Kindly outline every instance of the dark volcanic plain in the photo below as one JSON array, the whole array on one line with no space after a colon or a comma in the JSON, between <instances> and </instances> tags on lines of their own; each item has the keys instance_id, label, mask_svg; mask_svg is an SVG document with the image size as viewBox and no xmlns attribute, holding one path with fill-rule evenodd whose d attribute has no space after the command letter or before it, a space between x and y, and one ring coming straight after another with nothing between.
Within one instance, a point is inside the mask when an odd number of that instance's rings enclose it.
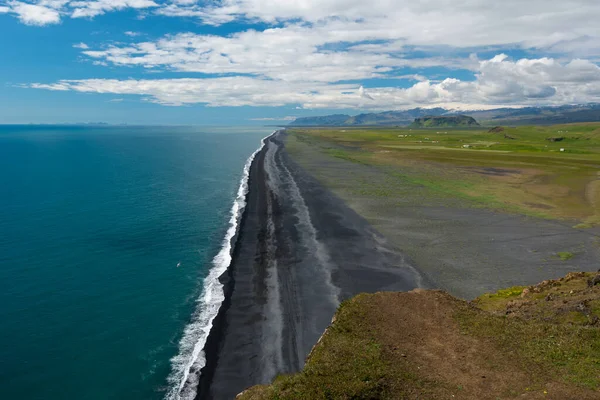
<instances>
[{"instance_id":1,"label":"dark volcanic plain","mask_svg":"<svg viewBox=\"0 0 600 400\"><path fill-rule=\"evenodd\" d=\"M343 200L352 209L369 221L372 228L384 235L389 245L409 257L425 279L436 288L442 289L457 297L469 300L486 293L513 286L532 285L548 279L558 279L570 272L583 271L596 271L600 266L600 228L574 229L576 222L543 219L484 209L452 197L437 197L424 187L405 182L404 178L393 176L398 171L363 163L354 162L327 154L338 149L334 144L302 141L291 135L287 141L287 150L291 159ZM379 195L388 189L401 194L395 196ZM563 260L557 254L568 251L573 257Z\"/></svg>"}]
</instances>

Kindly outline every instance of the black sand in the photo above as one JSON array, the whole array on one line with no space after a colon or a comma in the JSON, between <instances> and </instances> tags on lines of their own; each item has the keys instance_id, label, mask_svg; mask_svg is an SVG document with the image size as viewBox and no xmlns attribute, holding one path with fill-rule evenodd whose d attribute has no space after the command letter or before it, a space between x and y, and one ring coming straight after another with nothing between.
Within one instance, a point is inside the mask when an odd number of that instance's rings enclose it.
<instances>
[{"instance_id":1,"label":"black sand","mask_svg":"<svg viewBox=\"0 0 600 400\"><path fill-rule=\"evenodd\" d=\"M296 165L283 150L282 133L268 139L266 146L257 156L250 170L250 188L245 212L236 244L231 268L223 278L227 299L216 320L205 348L207 358L198 393L200 399L231 399L249 386L270 382L277 374L295 372L301 369L309 352L330 322L340 301L362 292L399 291L427 286L405 255L395 250L360 216Z\"/></svg>"}]
</instances>

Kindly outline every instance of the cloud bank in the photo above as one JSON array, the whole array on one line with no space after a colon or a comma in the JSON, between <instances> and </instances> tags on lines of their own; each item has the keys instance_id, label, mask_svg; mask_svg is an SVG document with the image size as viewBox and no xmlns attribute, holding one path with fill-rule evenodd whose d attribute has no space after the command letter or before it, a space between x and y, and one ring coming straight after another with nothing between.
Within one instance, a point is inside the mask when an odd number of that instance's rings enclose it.
<instances>
[{"instance_id":1,"label":"cloud bank","mask_svg":"<svg viewBox=\"0 0 600 400\"><path fill-rule=\"evenodd\" d=\"M457 103L477 108L493 105L545 105L588 102L600 99L600 67L589 61L577 59L564 63L550 58L510 60L506 55L501 54L489 60L479 61L474 81L463 81L451 78L438 82L427 80L418 82L408 88L388 87L372 87L367 89L354 83L330 83L317 80L276 80L265 77L236 76L232 77L201 78L124 80L98 79L80 80L66 80L51 84L33 83L32 88L62 91L140 95L152 102L173 106L199 103L211 106L274 106L297 105L309 109L321 108L336 109L353 108L376 109L406 108L415 106L444 105Z\"/></svg>"}]
</instances>

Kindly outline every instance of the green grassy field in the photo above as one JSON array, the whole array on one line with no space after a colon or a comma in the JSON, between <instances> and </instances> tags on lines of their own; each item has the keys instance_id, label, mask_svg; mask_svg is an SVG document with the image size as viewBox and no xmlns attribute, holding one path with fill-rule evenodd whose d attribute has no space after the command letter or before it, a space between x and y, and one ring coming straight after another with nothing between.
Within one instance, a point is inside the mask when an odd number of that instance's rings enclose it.
<instances>
[{"instance_id":1,"label":"green grassy field","mask_svg":"<svg viewBox=\"0 0 600 400\"><path fill-rule=\"evenodd\" d=\"M590 227L600 223L600 122L551 126L507 127L491 132L489 128L462 129L355 128L289 129L291 135L288 146L292 152L299 142L313 146L334 157L358 163L380 167L388 172L389 176L428 189L434 196L462 199L475 206L497 209L539 217L566 220L581 228ZM391 196L399 195L391 184L380 195Z\"/></svg>"}]
</instances>

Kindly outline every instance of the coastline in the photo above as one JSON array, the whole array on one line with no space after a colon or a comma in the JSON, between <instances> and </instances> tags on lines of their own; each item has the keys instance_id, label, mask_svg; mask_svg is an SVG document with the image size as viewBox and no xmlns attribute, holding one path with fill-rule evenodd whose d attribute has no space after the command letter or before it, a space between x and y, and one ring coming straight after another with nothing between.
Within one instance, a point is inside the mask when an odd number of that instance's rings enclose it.
<instances>
[{"instance_id":1,"label":"coastline","mask_svg":"<svg viewBox=\"0 0 600 400\"><path fill-rule=\"evenodd\" d=\"M215 318L203 350L206 355L206 364L201 370L196 399L231 399L248 387L269 382L278 374L298 372L303 366L307 355L329 324L340 302L361 292L400 291L429 286L405 255L398 252L361 217L299 167L284 151L284 131L278 131L265 140L265 145L256 155L250 167L245 209L238 228L230 266L220 279L225 291L225 299Z\"/></svg>"},{"instance_id":2,"label":"coastline","mask_svg":"<svg viewBox=\"0 0 600 400\"><path fill-rule=\"evenodd\" d=\"M281 129L263 140L263 146L254 154L248 167L243 212L240 216L235 234L231 239L231 261L219 279L224 296L202 349L205 360L203 368L191 368L188 384L197 390L183 392L179 399L231 399L251 386L270 383L277 375L294 373L301 370L308 355L327 327L341 302L363 292L403 292L418 288L442 288L459 297L469 299L497 289L551 278L579 268L567 262L543 260L543 256L558 246L587 242L587 235L547 221L539 221L483 210L444 205L412 204L392 207L376 198L367 200L344 190L348 185L353 189L357 179L381 180L380 171L369 166L331 158L315 150L307 150L309 155L287 151L288 133ZM595 253L591 247L578 259L586 264L593 262ZM545 261L545 268L530 268Z\"/></svg>"},{"instance_id":3,"label":"coastline","mask_svg":"<svg viewBox=\"0 0 600 400\"><path fill-rule=\"evenodd\" d=\"M226 278L228 271L232 264L233 256L238 238L241 224L243 224L249 190L251 170L255 159L264 147L267 139L276 133L276 131L262 139L260 147L252 153L245 163L241 180L230 213L229 226L227 230L220 249L213 259L208 276L204 279L202 297L199 301L200 305L193 315L192 320L186 327L182 338L179 343L179 354L171 360L173 368L167 380L171 383L171 388L166 396L166 400L193 399L197 397L202 377L201 371L207 366L207 353L211 356L215 337L210 337L213 325L220 325L219 315L223 305L227 306L228 296L233 286Z\"/></svg>"},{"instance_id":4,"label":"coastline","mask_svg":"<svg viewBox=\"0 0 600 400\"><path fill-rule=\"evenodd\" d=\"M202 350L204 352L206 360L205 366L198 372L199 376L199 382L195 399L206 399L210 397L210 389L217 364L222 338L227 327L226 318L227 312L231 305L231 299L235 286L235 274L236 264L235 260L239 258L240 252L240 243L243 239L244 235L246 222L249 211L249 197L257 193L257 186L262 182L258 175L260 171L258 167L261 158L264 158L265 149L264 145L256 154L251 163L248 176L248 191L246 194L246 206L241 216L236 234L232 239L233 246L232 251L232 261L225 273L219 279L223 287L224 299L218 313L214 319L208 336L205 344ZM264 141L269 140L266 137Z\"/></svg>"}]
</instances>

